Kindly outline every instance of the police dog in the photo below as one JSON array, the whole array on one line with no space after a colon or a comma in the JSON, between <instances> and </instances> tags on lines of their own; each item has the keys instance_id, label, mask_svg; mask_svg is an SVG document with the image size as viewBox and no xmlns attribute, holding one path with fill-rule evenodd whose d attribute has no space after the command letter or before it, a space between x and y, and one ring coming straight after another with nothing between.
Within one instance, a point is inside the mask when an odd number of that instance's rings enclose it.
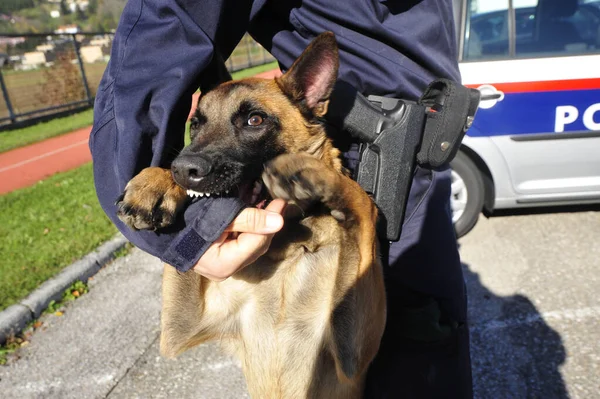
<instances>
[{"instance_id":1,"label":"police dog","mask_svg":"<svg viewBox=\"0 0 600 399\"><path fill-rule=\"evenodd\" d=\"M202 95L192 120L191 143L175 160L171 171L154 167L145 169L129 182L119 205L119 217L133 228L160 228L171 223L190 195L237 195L251 206L260 206L270 198L282 198L288 202L288 209L301 209L296 215L286 214L285 226L275 237L268 251L254 263L221 282L212 281L192 271L181 273L167 264L164 269L160 348L163 355L171 357L205 341L216 340L241 360L249 392L253 398L356 398L361 397L367 369L378 350L385 323L385 296L381 265L378 260L375 226L378 211L369 196L344 172L337 149L333 145L321 120L327 111L329 97L337 77L338 51L334 34L324 33L315 39L284 75L273 80L252 78L224 83Z\"/></svg>"}]
</instances>

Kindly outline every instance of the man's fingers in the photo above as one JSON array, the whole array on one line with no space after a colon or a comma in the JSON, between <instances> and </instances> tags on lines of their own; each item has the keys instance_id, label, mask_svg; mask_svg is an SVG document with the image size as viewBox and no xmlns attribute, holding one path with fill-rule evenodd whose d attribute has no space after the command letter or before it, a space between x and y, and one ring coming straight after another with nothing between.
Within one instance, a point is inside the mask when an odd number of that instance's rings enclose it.
<instances>
[{"instance_id":1,"label":"man's fingers","mask_svg":"<svg viewBox=\"0 0 600 399\"><path fill-rule=\"evenodd\" d=\"M214 281L221 281L229 277L242 268L252 263L267 251L274 234L282 228L283 224L282 214L287 203L279 198L271 202L265 210L254 208L247 208L242 211L225 231L211 246L194 267L195 271ZM230 231L239 234L231 235Z\"/></svg>"},{"instance_id":2,"label":"man's fingers","mask_svg":"<svg viewBox=\"0 0 600 399\"><path fill-rule=\"evenodd\" d=\"M265 209L266 211L275 212L279 214L282 214L287 204L285 200L281 199L274 199L269 203Z\"/></svg>"},{"instance_id":3,"label":"man's fingers","mask_svg":"<svg viewBox=\"0 0 600 399\"><path fill-rule=\"evenodd\" d=\"M225 231L229 231L245 233L266 234L271 234L275 233L281 229L283 225L283 218L281 215L286 205L285 201L279 199L275 199L263 210L255 208L246 208L235 218Z\"/></svg>"},{"instance_id":4,"label":"man's fingers","mask_svg":"<svg viewBox=\"0 0 600 399\"><path fill-rule=\"evenodd\" d=\"M268 250L273 234L262 234L242 233L235 239L227 239L217 244L216 241L194 267L195 271L214 281L221 281L229 277L234 274L240 269L254 262Z\"/></svg>"},{"instance_id":5,"label":"man's fingers","mask_svg":"<svg viewBox=\"0 0 600 399\"><path fill-rule=\"evenodd\" d=\"M261 234L243 233L238 236L236 240L226 241L221 247L221 253L226 253L226 257L230 260L231 263L237 265L238 268L243 267L253 262L267 251L272 238L271 234L267 235Z\"/></svg>"}]
</instances>

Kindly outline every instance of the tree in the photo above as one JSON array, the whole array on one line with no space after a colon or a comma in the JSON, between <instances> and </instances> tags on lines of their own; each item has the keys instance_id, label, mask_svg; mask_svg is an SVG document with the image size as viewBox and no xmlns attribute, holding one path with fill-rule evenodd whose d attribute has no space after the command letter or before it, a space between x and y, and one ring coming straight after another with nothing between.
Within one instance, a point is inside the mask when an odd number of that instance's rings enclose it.
<instances>
[{"instance_id":1,"label":"tree","mask_svg":"<svg viewBox=\"0 0 600 399\"><path fill-rule=\"evenodd\" d=\"M87 16L78 3L76 6L76 20L79 21L83 21L87 20Z\"/></svg>"},{"instance_id":2,"label":"tree","mask_svg":"<svg viewBox=\"0 0 600 399\"><path fill-rule=\"evenodd\" d=\"M0 13L5 14L10 14L15 11L21 10L22 9L34 7L35 5L33 0L2 0L0 3Z\"/></svg>"},{"instance_id":3,"label":"tree","mask_svg":"<svg viewBox=\"0 0 600 399\"><path fill-rule=\"evenodd\" d=\"M117 24L117 21L113 14L107 11L103 13L99 19L98 24L99 30L102 31L106 32L116 28Z\"/></svg>"},{"instance_id":4,"label":"tree","mask_svg":"<svg viewBox=\"0 0 600 399\"><path fill-rule=\"evenodd\" d=\"M71 14L71 10L70 9L67 5L66 2L66 0L61 0L60 3L60 12L62 16L65 16Z\"/></svg>"},{"instance_id":5,"label":"tree","mask_svg":"<svg viewBox=\"0 0 600 399\"><path fill-rule=\"evenodd\" d=\"M87 12L88 10L89 15L95 15L98 9L98 0L89 0L88 5Z\"/></svg>"}]
</instances>

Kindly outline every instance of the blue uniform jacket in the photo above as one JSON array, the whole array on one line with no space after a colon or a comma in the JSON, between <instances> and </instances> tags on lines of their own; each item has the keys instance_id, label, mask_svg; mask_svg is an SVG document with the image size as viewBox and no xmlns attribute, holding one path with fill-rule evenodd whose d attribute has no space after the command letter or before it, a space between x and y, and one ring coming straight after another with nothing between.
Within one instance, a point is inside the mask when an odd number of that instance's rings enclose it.
<instances>
[{"instance_id":1,"label":"blue uniform jacket","mask_svg":"<svg viewBox=\"0 0 600 399\"><path fill-rule=\"evenodd\" d=\"M135 245L184 272L192 267L204 252L244 206L238 199L207 198L193 203L175 228L165 232L132 231L116 217L115 201L129 180L144 168L150 166L168 167L183 145L183 134L193 92L213 79L217 64L228 57L246 30L278 59L283 70L289 67L314 37L324 31L334 31L340 50L340 79L351 83L363 93L415 99L436 76L459 80L451 0L290 0L286 1L246 0L128 0L115 35L110 61L97 93L90 147L93 156L95 183L100 203L106 213L124 235ZM414 228L405 234L420 234Z\"/></svg>"}]
</instances>

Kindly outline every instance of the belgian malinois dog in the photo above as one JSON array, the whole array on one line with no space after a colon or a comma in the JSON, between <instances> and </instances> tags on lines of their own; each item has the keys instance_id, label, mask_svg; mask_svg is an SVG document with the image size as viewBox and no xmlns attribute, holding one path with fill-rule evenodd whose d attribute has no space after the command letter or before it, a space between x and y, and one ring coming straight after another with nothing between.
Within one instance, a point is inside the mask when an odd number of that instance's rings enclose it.
<instances>
[{"instance_id":1,"label":"belgian malinois dog","mask_svg":"<svg viewBox=\"0 0 600 399\"><path fill-rule=\"evenodd\" d=\"M161 228L171 223L190 197L237 195L251 206L261 206L272 197L288 201L288 209L300 209L295 215L286 214L285 226L274 238L268 251L254 263L221 282L210 281L192 270L182 274L167 264L164 269L160 353L171 358L204 341L217 340L241 360L249 392L253 398L361 398L367 369L378 351L385 324L386 305L382 271L378 258L375 225L378 212L371 198L347 174L322 122L338 72L338 49L333 33L323 33L315 39L284 75L273 80L253 78L226 82L201 95L191 126L191 142L174 161L171 170L152 167L143 170L129 182L119 204L119 217L132 228Z\"/></svg>"}]
</instances>

